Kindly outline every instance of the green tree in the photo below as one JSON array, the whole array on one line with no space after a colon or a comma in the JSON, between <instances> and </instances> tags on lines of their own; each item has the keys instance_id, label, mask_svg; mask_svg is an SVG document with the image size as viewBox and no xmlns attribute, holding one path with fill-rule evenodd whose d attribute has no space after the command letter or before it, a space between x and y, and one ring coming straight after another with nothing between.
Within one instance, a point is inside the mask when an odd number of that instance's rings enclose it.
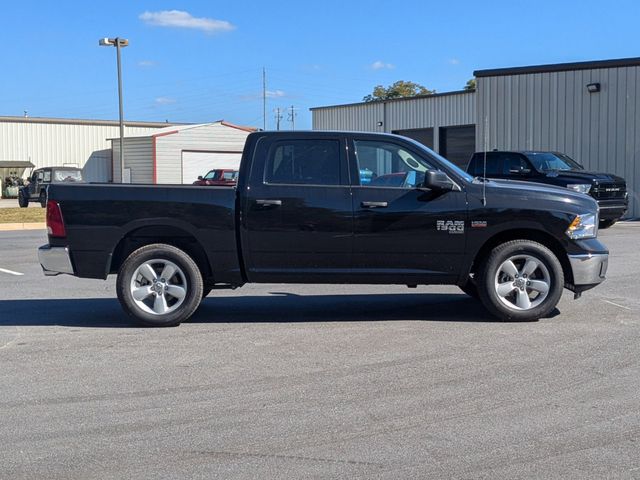
<instances>
[{"instance_id":1,"label":"green tree","mask_svg":"<svg viewBox=\"0 0 640 480\"><path fill-rule=\"evenodd\" d=\"M420 95L425 95L434 94L436 90L431 90L423 86L413 82L400 80L387 87L380 85L375 86L372 93L363 97L363 102L369 102L383 100L406 97L412 97Z\"/></svg>"},{"instance_id":2,"label":"green tree","mask_svg":"<svg viewBox=\"0 0 640 480\"><path fill-rule=\"evenodd\" d=\"M477 79L473 78L469 80L465 83L464 90L468 90L467 91L476 89L476 80Z\"/></svg>"}]
</instances>

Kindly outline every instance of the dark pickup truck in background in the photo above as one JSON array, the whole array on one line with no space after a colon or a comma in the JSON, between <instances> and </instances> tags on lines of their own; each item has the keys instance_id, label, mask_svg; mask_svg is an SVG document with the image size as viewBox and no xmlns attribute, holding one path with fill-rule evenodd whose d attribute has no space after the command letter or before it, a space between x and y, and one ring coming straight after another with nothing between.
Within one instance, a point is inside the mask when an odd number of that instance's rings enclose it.
<instances>
[{"instance_id":1,"label":"dark pickup truck in background","mask_svg":"<svg viewBox=\"0 0 640 480\"><path fill-rule=\"evenodd\" d=\"M171 326L189 318L212 288L237 288L248 282L271 283L397 284L408 285L451 284L480 299L489 312L504 320L532 320L547 315L557 304L565 287L578 294L603 282L608 264L608 250L598 239L598 206L592 198L566 189L514 181L488 181L471 176L417 142L395 135L336 132L260 132L249 135L244 148L237 188L185 186L104 184L50 185L47 215L49 243L38 250L45 275L64 273L86 278L104 279L110 274L117 274L117 295L125 311L145 325Z\"/></svg>"},{"instance_id":2,"label":"dark pickup truck in background","mask_svg":"<svg viewBox=\"0 0 640 480\"><path fill-rule=\"evenodd\" d=\"M598 203L600 211L600 228L608 228L618 221L626 213L628 206L628 195L625 179L611 174L586 171L583 166L565 154L556 152L534 151L492 151L488 152L477 152L472 155L467 171L470 175L500 179L509 179L533 182L564 187L592 196ZM485 157L486 159L486 175L485 172Z\"/></svg>"}]
</instances>

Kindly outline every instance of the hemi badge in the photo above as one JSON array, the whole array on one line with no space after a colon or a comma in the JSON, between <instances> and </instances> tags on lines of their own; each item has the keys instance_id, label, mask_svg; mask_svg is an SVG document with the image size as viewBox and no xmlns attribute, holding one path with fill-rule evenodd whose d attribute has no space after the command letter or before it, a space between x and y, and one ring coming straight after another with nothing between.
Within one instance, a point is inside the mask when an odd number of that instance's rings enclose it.
<instances>
[{"instance_id":1,"label":"hemi badge","mask_svg":"<svg viewBox=\"0 0 640 480\"><path fill-rule=\"evenodd\" d=\"M486 228L487 226L487 221L480 221L476 220L471 222L471 227L474 228Z\"/></svg>"}]
</instances>

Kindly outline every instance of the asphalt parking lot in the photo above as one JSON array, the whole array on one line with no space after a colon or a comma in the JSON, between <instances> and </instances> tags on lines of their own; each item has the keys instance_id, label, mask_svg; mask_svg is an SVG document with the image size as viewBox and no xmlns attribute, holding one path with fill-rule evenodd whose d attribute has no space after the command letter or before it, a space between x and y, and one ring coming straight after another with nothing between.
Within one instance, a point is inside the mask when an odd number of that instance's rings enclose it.
<instances>
[{"instance_id":1,"label":"asphalt parking lot","mask_svg":"<svg viewBox=\"0 0 640 480\"><path fill-rule=\"evenodd\" d=\"M44 231L0 233L0 478L394 478L640 478L640 298L638 288L640 223L625 222L600 233L611 252L608 281L577 301L566 291L555 316L531 323L502 323L492 320L479 304L452 287L425 287L411 290L402 287L262 285L212 293L191 321L173 329L142 329L128 322L115 299L114 281L88 281L65 276L45 278L36 262L36 247L46 241Z\"/></svg>"}]
</instances>

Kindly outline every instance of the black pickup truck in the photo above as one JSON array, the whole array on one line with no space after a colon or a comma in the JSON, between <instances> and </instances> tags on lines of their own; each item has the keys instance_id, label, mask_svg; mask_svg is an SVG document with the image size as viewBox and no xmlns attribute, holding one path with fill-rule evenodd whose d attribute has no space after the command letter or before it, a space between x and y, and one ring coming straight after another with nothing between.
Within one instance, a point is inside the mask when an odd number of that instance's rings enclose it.
<instances>
[{"instance_id":1,"label":"black pickup truck","mask_svg":"<svg viewBox=\"0 0 640 480\"><path fill-rule=\"evenodd\" d=\"M337 132L257 132L247 137L236 188L156 185L52 184L49 188L47 215L49 243L39 249L39 259L46 275L64 273L86 278L102 279L117 273L117 295L125 311L145 325L172 326L188 319L211 289L239 287L247 283L403 284L411 287L428 284L451 284L480 299L489 312L503 320L532 320L547 315L557 304L565 287L578 295L604 281L608 261L608 249L597 239L598 207L594 199L566 189L514 181L489 181L471 176L417 142L395 135Z\"/></svg>"},{"instance_id":2,"label":"black pickup truck","mask_svg":"<svg viewBox=\"0 0 640 480\"><path fill-rule=\"evenodd\" d=\"M472 155L467 171L470 175L487 177L497 179L512 179L565 187L575 191L590 195L597 201L600 209L599 225L601 229L610 227L626 214L628 206L628 195L625 179L612 174L586 171L583 166L565 154L557 152L541 151L496 151L487 152L477 152Z\"/></svg>"}]
</instances>

